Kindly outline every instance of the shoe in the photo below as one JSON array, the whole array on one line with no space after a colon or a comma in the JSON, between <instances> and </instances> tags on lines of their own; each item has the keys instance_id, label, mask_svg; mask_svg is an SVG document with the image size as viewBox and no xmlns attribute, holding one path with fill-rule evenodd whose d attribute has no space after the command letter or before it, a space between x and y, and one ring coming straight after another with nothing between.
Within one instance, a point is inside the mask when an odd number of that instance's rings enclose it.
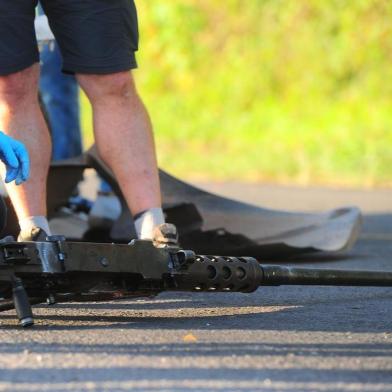
<instances>
[{"instance_id":1,"label":"shoe","mask_svg":"<svg viewBox=\"0 0 392 392\"><path fill-rule=\"evenodd\" d=\"M117 220L121 213L121 205L119 200L116 195L112 192L98 192L97 198L93 204L88 216L88 222L90 228L106 228L110 229L113 225L114 221Z\"/></svg>"},{"instance_id":2,"label":"shoe","mask_svg":"<svg viewBox=\"0 0 392 392\"><path fill-rule=\"evenodd\" d=\"M163 223L155 228L153 234L153 243L155 247L169 250L170 251L176 251L180 249L178 237L178 232L176 226L172 224L168 223Z\"/></svg>"},{"instance_id":3,"label":"shoe","mask_svg":"<svg viewBox=\"0 0 392 392\"><path fill-rule=\"evenodd\" d=\"M30 232L27 231L23 232L21 231L18 237L18 242L30 242L28 241L41 242L46 241L47 236L46 232L42 229L38 227L33 227Z\"/></svg>"}]
</instances>

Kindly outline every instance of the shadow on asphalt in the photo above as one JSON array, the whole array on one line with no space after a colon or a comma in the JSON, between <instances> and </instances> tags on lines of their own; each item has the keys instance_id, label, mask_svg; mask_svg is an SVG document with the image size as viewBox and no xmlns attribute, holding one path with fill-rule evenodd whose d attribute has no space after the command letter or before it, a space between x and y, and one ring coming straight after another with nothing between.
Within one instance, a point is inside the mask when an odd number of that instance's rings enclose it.
<instances>
[{"instance_id":1,"label":"shadow on asphalt","mask_svg":"<svg viewBox=\"0 0 392 392\"><path fill-rule=\"evenodd\" d=\"M19 367L18 369L7 369L6 373L2 374L2 382L12 378L13 382L33 384L35 379L38 384L46 383L71 382L120 382L133 381L137 382L144 379L139 376L148 374L148 381L163 380L167 382L184 380L191 381L233 381L237 382L244 381L253 381L257 380L264 381L266 378L275 382L318 383L330 383L332 379L334 382L355 383L361 382L365 385L376 382L386 383L392 380L392 373L388 370L378 370L360 369L356 370L346 369L318 369L310 368L306 373L303 368L295 369L266 368L262 369L237 368L228 370L223 368L213 369L204 369L199 367L179 368L162 369L150 367L140 367L126 370L122 367L100 368L91 367L84 371L79 368L58 368L36 369ZM149 386L144 388L132 388L132 391L149 391L153 389ZM187 386L186 390L200 390L199 386ZM268 391L265 386L259 390ZM177 389L184 392L184 387ZM204 390L213 391L212 387ZM236 387L236 391L242 390ZM60 391L56 388L56 392Z\"/></svg>"},{"instance_id":2,"label":"shadow on asphalt","mask_svg":"<svg viewBox=\"0 0 392 392\"><path fill-rule=\"evenodd\" d=\"M159 344L84 344L72 343L72 354L79 353L97 354L101 353L122 354L137 356L178 356L182 357L198 355L212 357L218 357L230 355L239 356L247 355L254 356L262 356L269 355L278 356L297 355L303 357L321 356L325 358L330 357L392 357L392 343L383 344L377 343L330 344L314 343L310 344L302 343L298 344L280 343L272 343L260 344L260 342L232 343L208 343L198 342L197 344L181 343ZM22 349L20 342L16 343L0 343L0 352L4 354L20 353L27 349L30 354L65 353L70 352L70 344L46 343L37 342L24 344Z\"/></svg>"}]
</instances>

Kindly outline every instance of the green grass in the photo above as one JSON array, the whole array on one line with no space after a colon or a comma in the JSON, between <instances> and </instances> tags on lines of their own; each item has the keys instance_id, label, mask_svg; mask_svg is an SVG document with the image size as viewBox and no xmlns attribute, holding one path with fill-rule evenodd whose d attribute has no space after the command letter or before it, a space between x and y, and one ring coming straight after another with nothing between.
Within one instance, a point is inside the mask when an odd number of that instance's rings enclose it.
<instances>
[{"instance_id":1,"label":"green grass","mask_svg":"<svg viewBox=\"0 0 392 392\"><path fill-rule=\"evenodd\" d=\"M168 2L150 0L138 2L141 33L138 70L135 74L140 92L148 107L154 123L160 166L184 178L222 180L271 181L304 184L310 183L355 186L392 186L392 40L392 3L386 0L248 0L226 0L223 8L221 0L172 0ZM86 144L91 143L91 116L87 103L83 98L83 124Z\"/></svg>"}]
</instances>

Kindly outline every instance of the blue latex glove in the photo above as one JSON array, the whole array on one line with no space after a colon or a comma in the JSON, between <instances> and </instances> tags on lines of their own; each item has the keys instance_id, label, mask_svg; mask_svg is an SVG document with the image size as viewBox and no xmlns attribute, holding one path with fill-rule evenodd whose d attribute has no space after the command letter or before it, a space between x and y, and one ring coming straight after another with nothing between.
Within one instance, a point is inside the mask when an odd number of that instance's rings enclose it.
<instances>
[{"instance_id":1,"label":"blue latex glove","mask_svg":"<svg viewBox=\"0 0 392 392\"><path fill-rule=\"evenodd\" d=\"M5 182L8 183L15 181L16 185L19 185L25 181L29 178L30 167L30 163L29 156L27 150L23 144L6 135L0 131L0 160L5 164L6 168L6 175Z\"/></svg>"}]
</instances>

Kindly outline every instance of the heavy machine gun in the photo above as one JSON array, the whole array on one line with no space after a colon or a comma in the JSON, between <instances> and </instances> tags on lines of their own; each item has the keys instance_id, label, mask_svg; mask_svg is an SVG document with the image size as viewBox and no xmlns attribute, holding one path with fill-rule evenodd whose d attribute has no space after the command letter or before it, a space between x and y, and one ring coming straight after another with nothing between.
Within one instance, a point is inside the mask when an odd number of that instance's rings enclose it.
<instances>
[{"instance_id":1,"label":"heavy machine gun","mask_svg":"<svg viewBox=\"0 0 392 392\"><path fill-rule=\"evenodd\" d=\"M32 304L48 301L50 303L72 301L110 300L128 297L152 296L164 291L252 292L264 285L334 285L369 286L392 286L392 272L317 269L261 264L252 257L205 256L186 250L171 251L155 248L150 241L134 240L130 245L75 242L67 242L63 236L49 236L45 242L17 242L7 239L1 241L0 246L0 310L7 310L15 307L21 325L25 327L33 324Z\"/></svg>"}]
</instances>

